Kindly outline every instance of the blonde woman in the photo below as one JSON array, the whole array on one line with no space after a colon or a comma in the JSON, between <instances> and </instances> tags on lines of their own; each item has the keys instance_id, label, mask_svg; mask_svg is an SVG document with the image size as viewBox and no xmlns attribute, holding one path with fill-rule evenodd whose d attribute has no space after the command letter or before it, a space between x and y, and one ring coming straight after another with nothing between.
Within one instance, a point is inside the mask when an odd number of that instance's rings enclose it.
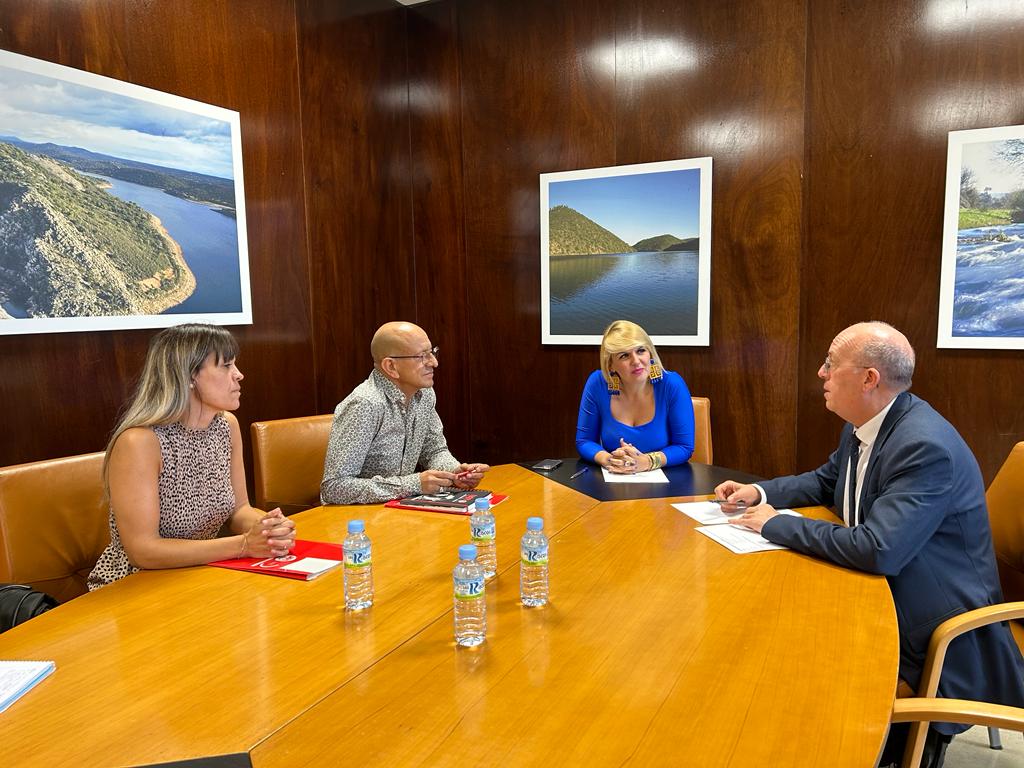
<instances>
[{"instance_id":1,"label":"blonde woman","mask_svg":"<svg viewBox=\"0 0 1024 768\"><path fill-rule=\"evenodd\" d=\"M103 472L110 504L111 543L101 555L87 582L91 591L140 570L190 566L233 557L265 557L285 555L294 544L294 523L284 517L279 509L267 513L250 506L247 495L239 424L231 412L239 407L241 374L235 363L239 345L226 329L210 325L190 324L164 329L152 339L138 386L107 446ZM216 537L226 522L233 536Z\"/></svg>"},{"instance_id":2,"label":"blonde woman","mask_svg":"<svg viewBox=\"0 0 1024 768\"><path fill-rule=\"evenodd\" d=\"M600 370L594 371L587 380L581 400L576 437L577 448L581 457L617 473L632 473L685 463L692 456L694 441L694 417L691 396L680 374L664 370L658 361L656 348L643 328L631 321L617 320L608 326L602 339L600 353Z\"/></svg>"}]
</instances>

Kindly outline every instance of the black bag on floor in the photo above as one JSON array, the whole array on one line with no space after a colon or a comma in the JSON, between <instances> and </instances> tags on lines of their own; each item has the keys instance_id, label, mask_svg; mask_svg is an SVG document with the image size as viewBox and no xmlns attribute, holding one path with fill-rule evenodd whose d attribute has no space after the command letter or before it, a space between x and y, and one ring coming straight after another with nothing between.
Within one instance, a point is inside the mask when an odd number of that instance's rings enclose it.
<instances>
[{"instance_id":1,"label":"black bag on floor","mask_svg":"<svg viewBox=\"0 0 1024 768\"><path fill-rule=\"evenodd\" d=\"M0 589L0 633L58 606L58 600L45 593L37 591L26 585L14 584L1 584Z\"/></svg>"}]
</instances>

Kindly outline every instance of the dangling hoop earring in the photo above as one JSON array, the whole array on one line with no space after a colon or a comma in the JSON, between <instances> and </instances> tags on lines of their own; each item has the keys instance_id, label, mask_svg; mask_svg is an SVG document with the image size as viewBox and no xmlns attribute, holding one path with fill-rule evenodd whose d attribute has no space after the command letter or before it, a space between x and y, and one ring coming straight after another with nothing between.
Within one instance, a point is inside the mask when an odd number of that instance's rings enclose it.
<instances>
[{"instance_id":1,"label":"dangling hoop earring","mask_svg":"<svg viewBox=\"0 0 1024 768\"><path fill-rule=\"evenodd\" d=\"M653 382L660 381L663 377L664 372L662 366L655 360L651 360L649 371L649 379Z\"/></svg>"},{"instance_id":2,"label":"dangling hoop earring","mask_svg":"<svg viewBox=\"0 0 1024 768\"><path fill-rule=\"evenodd\" d=\"M612 371L609 375L611 382L608 386L608 392L611 394L619 394L621 389L621 377L616 373Z\"/></svg>"}]
</instances>

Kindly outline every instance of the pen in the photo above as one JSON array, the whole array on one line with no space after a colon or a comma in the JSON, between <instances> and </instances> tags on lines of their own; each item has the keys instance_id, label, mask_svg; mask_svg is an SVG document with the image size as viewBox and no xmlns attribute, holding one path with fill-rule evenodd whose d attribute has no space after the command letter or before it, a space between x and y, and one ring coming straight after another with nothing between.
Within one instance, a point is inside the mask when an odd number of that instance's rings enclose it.
<instances>
[{"instance_id":1,"label":"pen","mask_svg":"<svg viewBox=\"0 0 1024 768\"><path fill-rule=\"evenodd\" d=\"M580 476L588 472L590 468L584 467L570 476L569 480L575 479Z\"/></svg>"},{"instance_id":2,"label":"pen","mask_svg":"<svg viewBox=\"0 0 1024 768\"><path fill-rule=\"evenodd\" d=\"M724 514L734 514L745 511L748 507L747 503L743 501L730 502L725 499L711 499L710 502L722 506ZM734 508L732 512L724 509L725 506L731 506Z\"/></svg>"}]
</instances>

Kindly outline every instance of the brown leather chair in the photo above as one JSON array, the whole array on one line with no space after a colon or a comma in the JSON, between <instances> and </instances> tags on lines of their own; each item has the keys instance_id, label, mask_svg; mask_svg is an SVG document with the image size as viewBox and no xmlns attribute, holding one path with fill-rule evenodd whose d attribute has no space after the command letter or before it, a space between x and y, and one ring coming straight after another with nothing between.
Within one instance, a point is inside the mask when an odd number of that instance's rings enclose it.
<instances>
[{"instance_id":1,"label":"brown leather chair","mask_svg":"<svg viewBox=\"0 0 1024 768\"><path fill-rule=\"evenodd\" d=\"M922 748L928 722L958 722L988 726L991 747L1000 748L998 727L1024 731L1024 710L986 703L934 698L947 646L953 638L982 625L1007 620L1015 640L1024 653L1024 516L1020 511L1020 501L1024 496L1024 441L1015 445L986 492L986 498L1000 580L1005 603L974 610L949 619L936 629L931 639L918 695L901 698L910 691L899 689L894 709L893 722L923 721L912 727L903 765L918 765L921 753L911 754L916 748Z\"/></svg>"},{"instance_id":2,"label":"brown leather chair","mask_svg":"<svg viewBox=\"0 0 1024 768\"><path fill-rule=\"evenodd\" d=\"M251 424L251 432L254 463L255 506L264 509L279 507L288 515L320 504L320 489L333 414L257 422Z\"/></svg>"},{"instance_id":3,"label":"brown leather chair","mask_svg":"<svg viewBox=\"0 0 1024 768\"><path fill-rule=\"evenodd\" d=\"M86 592L86 579L109 541L109 519L102 478L103 453L99 452L0 468L0 582L23 583L50 594L62 602Z\"/></svg>"},{"instance_id":4,"label":"brown leather chair","mask_svg":"<svg viewBox=\"0 0 1024 768\"><path fill-rule=\"evenodd\" d=\"M986 492L986 498L1000 581L1005 600L1009 602L1024 601L1024 517L1020 512L1020 500L1024 491L1024 441L1015 445ZM1024 652L1024 624L1019 619L1008 622L1018 647ZM1001 748L998 730L989 727L990 745L995 749Z\"/></svg>"},{"instance_id":5,"label":"brown leather chair","mask_svg":"<svg viewBox=\"0 0 1024 768\"><path fill-rule=\"evenodd\" d=\"M695 427L694 438L694 450L690 460L698 463L713 464L713 458L710 413L710 399L703 397L692 397Z\"/></svg>"},{"instance_id":6,"label":"brown leather chair","mask_svg":"<svg viewBox=\"0 0 1024 768\"><path fill-rule=\"evenodd\" d=\"M1024 441L1015 445L986 492L986 498L999 576L1004 598L1007 602L1024 601L1024 516L1021 512L1021 503L1024 498ZM1017 619L1010 624L1015 640L1024 651L1024 625Z\"/></svg>"}]
</instances>

